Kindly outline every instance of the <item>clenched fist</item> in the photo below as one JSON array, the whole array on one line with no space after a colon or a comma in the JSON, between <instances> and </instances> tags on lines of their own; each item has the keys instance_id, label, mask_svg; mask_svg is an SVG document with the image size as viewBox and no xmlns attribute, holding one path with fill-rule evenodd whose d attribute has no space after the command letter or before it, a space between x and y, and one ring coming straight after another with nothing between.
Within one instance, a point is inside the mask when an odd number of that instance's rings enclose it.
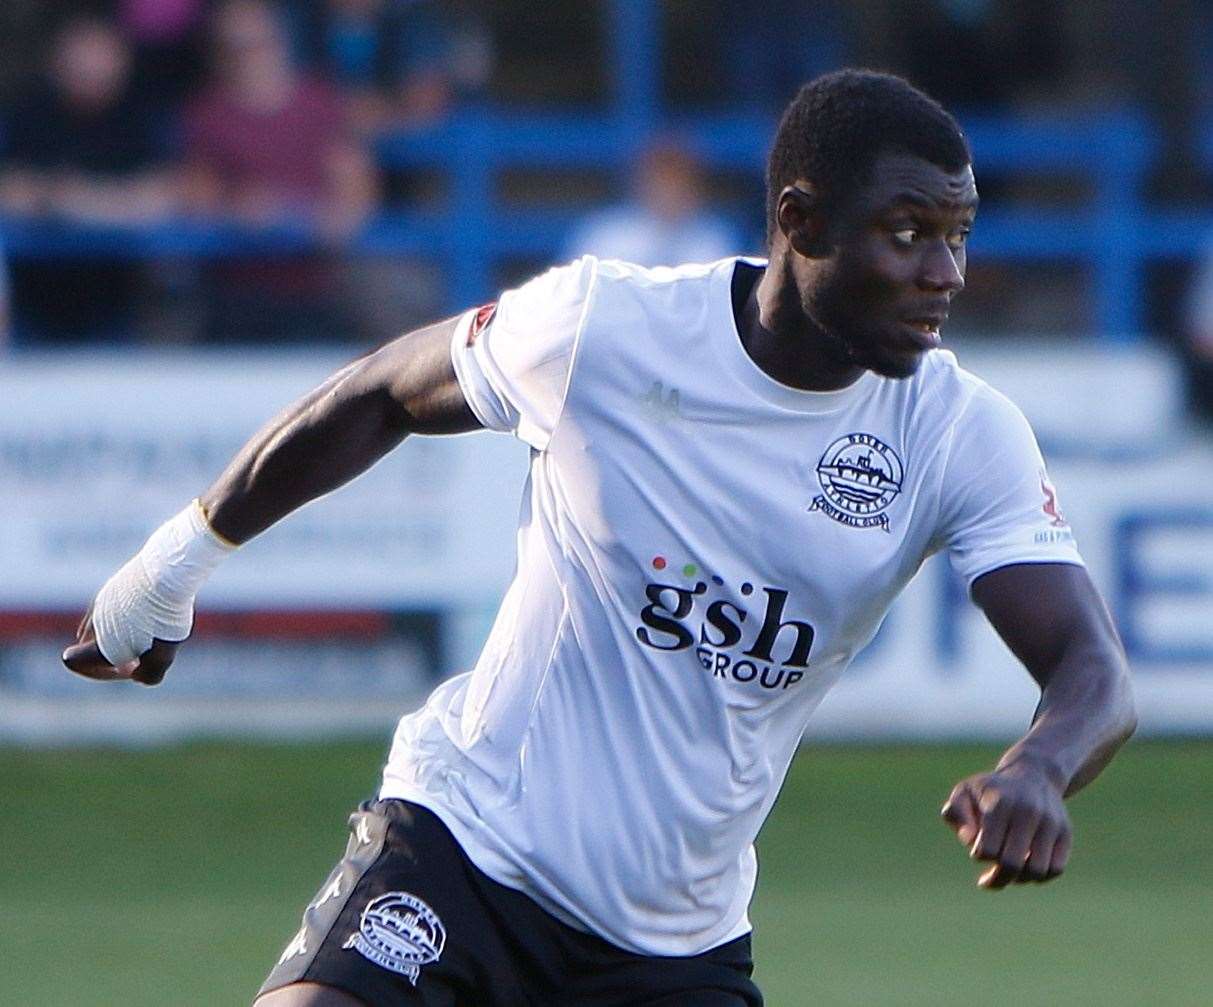
<instances>
[{"instance_id":1,"label":"clenched fist","mask_svg":"<svg viewBox=\"0 0 1213 1007\"><path fill-rule=\"evenodd\" d=\"M97 643L93 622L93 611L90 605L78 627L76 643L66 648L62 655L62 661L68 669L86 678L103 681L132 680L144 685L155 685L160 683L175 657L179 643L154 638L151 647L136 659L114 666L102 654Z\"/></svg>"},{"instance_id":2,"label":"clenched fist","mask_svg":"<svg viewBox=\"0 0 1213 1007\"><path fill-rule=\"evenodd\" d=\"M994 771L971 776L956 784L941 811L942 818L952 827L961 843L969 848L972 859L993 864L979 876L978 886L998 890L1011 883L1045 882L1059 875L1065 868L1072 842L1071 824L1063 800L1064 786L1039 765L1017 761Z\"/></svg>"}]
</instances>

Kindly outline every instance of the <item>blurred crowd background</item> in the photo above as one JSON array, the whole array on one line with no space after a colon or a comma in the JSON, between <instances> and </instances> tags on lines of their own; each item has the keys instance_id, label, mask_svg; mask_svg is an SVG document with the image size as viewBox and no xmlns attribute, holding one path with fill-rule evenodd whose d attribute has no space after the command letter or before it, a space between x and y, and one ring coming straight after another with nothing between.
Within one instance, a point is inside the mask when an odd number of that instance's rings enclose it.
<instances>
[{"instance_id":1,"label":"blurred crowd background","mask_svg":"<svg viewBox=\"0 0 1213 1007\"><path fill-rule=\"evenodd\" d=\"M4 260L4 342L15 349L111 344L374 342L494 291L556 261L587 251L656 264L762 251L762 159L779 111L805 79L841 65L867 65L904 74L998 141L1000 124L1053 123L1055 130L1004 141L987 164L977 143L977 172L992 222L979 222L971 283L954 328L972 333L1156 339L1186 362L1193 409L1213 412L1213 274L1204 219L1213 220L1213 6L1200 0L1058 4L1040 0L771 0L767 3L616 0L574 5L520 0L7 0L0 10L0 234ZM998 207L1015 207L1020 216L1000 220ZM1109 202L1105 174L1118 180Z\"/></svg>"},{"instance_id":2,"label":"blurred crowd background","mask_svg":"<svg viewBox=\"0 0 1213 1007\"><path fill-rule=\"evenodd\" d=\"M1061 887L1028 899L980 893L935 812L953 781L993 763L996 740L1020 736L1039 694L940 557L929 561L808 725L807 746L760 841L763 869L755 917L760 981L772 1005L805 1002L940 1005L992 988L1008 1003L1208 1004L1213 657L1213 1L1190 0L0 0L0 808L0 843L10 865L0 892L1 1004L154 1004L244 1003L295 928L302 898L330 869L345 814L372 789L391 725L447 675L472 666L512 574L526 447L509 437L415 438L364 476L250 541L204 588L192 639L160 688L106 687L67 674L58 658L99 585L168 517L208 484L265 418L358 353L420 323L493 299L501 289L584 251L657 265L763 251L764 162L779 112L806 79L847 64L904 73L955 111L972 142L982 207L970 244L969 282L944 335L964 365L1010 395L1031 420L1092 575L1109 603L1135 674L1140 736L1073 808L1082 849ZM934 746L824 750L822 740L936 742ZM812 498L816 458L804 458L805 504ZM64 927L70 909L103 927ZM1197 737L1187 744L1144 742L1149 735ZM958 959L968 981L951 1000Z\"/></svg>"}]
</instances>

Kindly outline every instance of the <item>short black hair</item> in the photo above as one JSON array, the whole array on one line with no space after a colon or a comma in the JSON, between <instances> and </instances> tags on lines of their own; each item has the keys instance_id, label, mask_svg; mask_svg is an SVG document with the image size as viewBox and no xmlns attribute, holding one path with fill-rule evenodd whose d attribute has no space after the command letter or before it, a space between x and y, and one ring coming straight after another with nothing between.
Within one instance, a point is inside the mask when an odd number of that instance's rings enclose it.
<instances>
[{"instance_id":1,"label":"short black hair","mask_svg":"<svg viewBox=\"0 0 1213 1007\"><path fill-rule=\"evenodd\" d=\"M899 76L867 70L845 69L821 76L804 85L783 113L767 166L767 235L769 243L779 230L776 218L779 196L784 187L800 179L815 183L829 206L841 203L869 181L871 169L878 156L891 150L918 156L949 171L958 171L972 161L968 143L956 120L940 104Z\"/></svg>"}]
</instances>

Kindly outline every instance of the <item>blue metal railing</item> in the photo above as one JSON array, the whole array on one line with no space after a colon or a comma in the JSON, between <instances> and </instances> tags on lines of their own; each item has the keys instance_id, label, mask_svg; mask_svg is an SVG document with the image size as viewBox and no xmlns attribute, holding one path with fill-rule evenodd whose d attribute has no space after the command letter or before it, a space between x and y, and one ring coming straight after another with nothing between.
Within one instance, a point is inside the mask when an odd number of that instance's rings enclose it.
<instances>
[{"instance_id":1,"label":"blue metal railing","mask_svg":"<svg viewBox=\"0 0 1213 1007\"><path fill-rule=\"evenodd\" d=\"M492 297L499 265L513 258L554 259L585 206L520 207L508 204L499 193L501 173L516 168L584 169L624 174L647 134L613 116L514 113L482 108L466 110L437 128L383 138L376 152L385 167L396 170L425 169L440 172L448 181L447 197L436 207L384 211L370 221L349 247L352 254L413 256L438 261L446 268L449 307L454 309ZM979 171L1019 176L1061 171L1086 183L1087 196L1074 207L1044 209L1001 205L983 207L971 246L974 259L1064 261L1080 265L1090 274L1093 325L1103 338L1126 341L1145 331L1141 285L1146 262L1161 256L1195 256L1203 249L1212 226L1203 214L1179 214L1150 208L1141 201L1140 188L1152 155L1153 135L1144 121L1133 114L1118 112L1080 119L1021 121L978 119L965 123ZM129 228L102 228L9 219L0 221L6 254L23 259L98 256L141 258L176 256L207 258L302 252L315 246L311 234L302 226L255 232L219 223L182 219ZM685 138L709 166L752 173L758 192L773 124L762 117L731 116L690 117L662 124ZM729 207L748 233L761 230L762 205Z\"/></svg>"},{"instance_id":2,"label":"blue metal railing","mask_svg":"<svg viewBox=\"0 0 1213 1007\"><path fill-rule=\"evenodd\" d=\"M608 54L613 90L605 110L543 114L468 107L439 126L382 138L375 153L386 169L436 171L448 182L441 205L383 211L368 223L347 249L352 254L420 257L440 263L447 278L447 306L452 310L493 297L503 263L512 259L555 260L577 219L592 207L570 207L567 198L547 206L520 208L499 196L501 175L512 169L585 169L625 176L640 147L658 131L681 135L710 167L751 175L755 194L762 191L764 160L776 124L770 117L730 114L675 118L663 114L660 77L662 44L659 6L648 0L611 0ZM1147 331L1142 290L1144 270L1151 259L1202 255L1213 227L1211 213L1161 210L1143 202L1143 181L1155 155L1156 139L1150 123L1131 111L1106 111L1099 114L1032 119L964 118L980 180L985 172L1016 177L1062 173L1078 179L1087 195L1069 208L983 205L971 246L974 260L1063 262L1077 265L1088 274L1091 324L1101 338L1127 342ZM145 258L180 256L205 258L300 252L314 247L314 238L301 226L254 232L211 222L178 219L137 228L89 228L0 218L0 236L6 254L17 259L98 256ZM736 218L741 233L762 233L762 201L721 208Z\"/></svg>"}]
</instances>

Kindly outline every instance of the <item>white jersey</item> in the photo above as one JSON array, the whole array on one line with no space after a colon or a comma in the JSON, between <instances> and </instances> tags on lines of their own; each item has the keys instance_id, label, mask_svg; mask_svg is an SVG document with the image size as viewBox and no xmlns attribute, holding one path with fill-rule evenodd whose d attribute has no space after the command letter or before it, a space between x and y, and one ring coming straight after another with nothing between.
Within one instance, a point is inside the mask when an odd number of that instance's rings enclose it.
<instances>
[{"instance_id":1,"label":"white jersey","mask_svg":"<svg viewBox=\"0 0 1213 1007\"><path fill-rule=\"evenodd\" d=\"M504 294L486 325L487 309L464 316L452 345L454 367L469 405L486 428L513 432L533 449L519 524L517 572L475 669L441 685L421 710L401 720L384 775L382 796L411 799L437 812L484 873L525 893L556 916L628 950L657 955L697 954L745 933L756 872L753 842L776 797L811 712L878 628L891 603L931 553L945 548L967 583L998 566L1027 562L1082 563L1049 484L1031 429L1017 408L941 351L929 352L915 377L892 381L868 372L842 391L808 392L779 384L754 364L740 343L730 296L736 261L652 270L586 257Z\"/></svg>"}]
</instances>

